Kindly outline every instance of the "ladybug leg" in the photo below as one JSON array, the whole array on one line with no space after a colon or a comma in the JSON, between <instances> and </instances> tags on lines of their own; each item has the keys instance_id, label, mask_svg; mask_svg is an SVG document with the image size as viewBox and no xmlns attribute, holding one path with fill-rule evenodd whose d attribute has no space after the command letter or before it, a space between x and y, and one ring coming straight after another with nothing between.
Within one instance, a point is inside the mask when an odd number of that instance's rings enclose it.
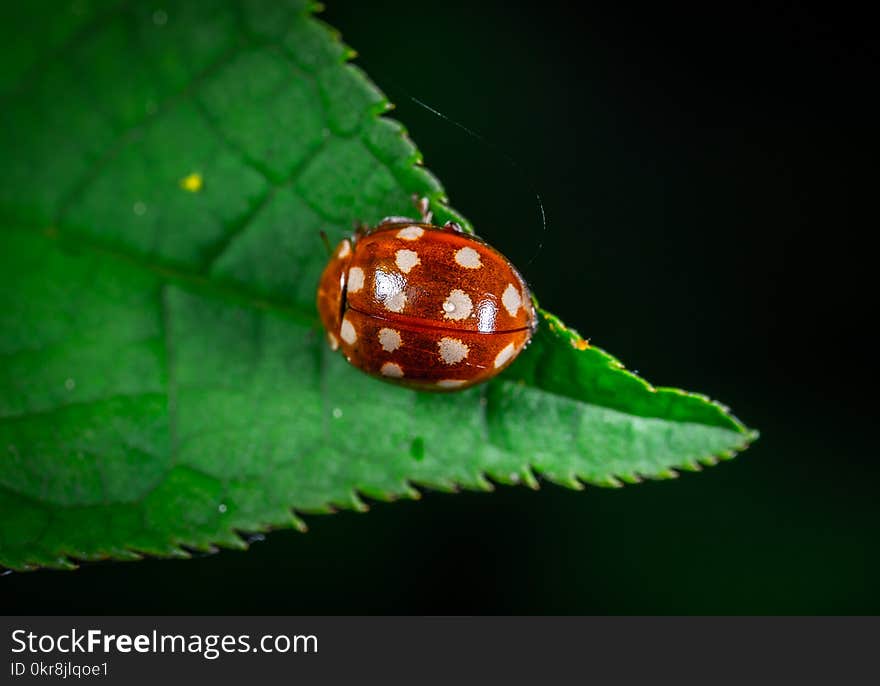
<instances>
[{"instance_id":1,"label":"ladybug leg","mask_svg":"<svg viewBox=\"0 0 880 686\"><path fill-rule=\"evenodd\" d=\"M353 239L355 242L364 236L369 232L370 227L365 223L361 221L354 221L354 230Z\"/></svg>"},{"instance_id":2,"label":"ladybug leg","mask_svg":"<svg viewBox=\"0 0 880 686\"><path fill-rule=\"evenodd\" d=\"M429 209L429 199L426 197L419 197L417 194L413 194L413 201L417 210L421 216L423 222L427 224L431 223L433 216L432 212Z\"/></svg>"},{"instance_id":3,"label":"ladybug leg","mask_svg":"<svg viewBox=\"0 0 880 686\"><path fill-rule=\"evenodd\" d=\"M458 232L463 232L462 226L456 222L452 221L447 221L442 228Z\"/></svg>"},{"instance_id":4,"label":"ladybug leg","mask_svg":"<svg viewBox=\"0 0 880 686\"><path fill-rule=\"evenodd\" d=\"M327 252L328 257L332 255L333 251L333 247L331 245L328 237L325 231L321 230L319 233L322 241L324 245Z\"/></svg>"}]
</instances>

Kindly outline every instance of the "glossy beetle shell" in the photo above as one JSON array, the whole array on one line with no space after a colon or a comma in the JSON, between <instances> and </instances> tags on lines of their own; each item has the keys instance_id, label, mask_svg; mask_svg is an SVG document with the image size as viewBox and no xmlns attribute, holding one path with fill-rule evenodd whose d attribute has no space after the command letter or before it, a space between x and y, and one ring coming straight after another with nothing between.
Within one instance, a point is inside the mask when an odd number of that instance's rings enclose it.
<instances>
[{"instance_id":1,"label":"glossy beetle shell","mask_svg":"<svg viewBox=\"0 0 880 686\"><path fill-rule=\"evenodd\" d=\"M316 303L332 349L340 349L350 363L368 373L392 382L425 390L449 390L465 388L487 380L506 368L528 343L537 323L528 288L515 268L502 254L477 238L454 228L391 218L370 231L359 232L351 239L344 239L334 251L322 275Z\"/></svg>"}]
</instances>

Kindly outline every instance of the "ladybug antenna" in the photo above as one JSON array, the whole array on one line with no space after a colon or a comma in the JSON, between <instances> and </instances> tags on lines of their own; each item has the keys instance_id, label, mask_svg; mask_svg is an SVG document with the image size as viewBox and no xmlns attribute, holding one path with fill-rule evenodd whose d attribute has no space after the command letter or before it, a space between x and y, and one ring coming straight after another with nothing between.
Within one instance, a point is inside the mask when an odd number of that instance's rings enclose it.
<instances>
[{"instance_id":1,"label":"ladybug antenna","mask_svg":"<svg viewBox=\"0 0 880 686\"><path fill-rule=\"evenodd\" d=\"M330 243L328 236L324 230L320 230L319 234L327 252L328 257L332 255L333 251L332 245Z\"/></svg>"},{"instance_id":2,"label":"ladybug antenna","mask_svg":"<svg viewBox=\"0 0 880 686\"><path fill-rule=\"evenodd\" d=\"M477 140L490 149L505 161L509 166L517 171L535 198L541 224L541 229L537 246L534 255L527 261L526 266L531 264L541 252L548 229L548 224L542 198L532 179L515 160L508 155L497 145L488 140L480 134L448 116L412 95L392 78L375 64L371 64L360 56L361 61L367 64L371 73L382 74L382 81L396 90L405 98L439 118L463 131L469 136Z\"/></svg>"},{"instance_id":3,"label":"ladybug antenna","mask_svg":"<svg viewBox=\"0 0 880 686\"><path fill-rule=\"evenodd\" d=\"M548 229L546 214L541 196L531 178L515 160L494 144L478 133L434 108L417 98L404 91L406 97L419 106L445 121L457 127L489 148L507 162L509 166L516 170L534 195L539 213L541 225L541 232L535 252L525 265L529 266L537 257L543 248L543 241Z\"/></svg>"},{"instance_id":4,"label":"ladybug antenna","mask_svg":"<svg viewBox=\"0 0 880 686\"><path fill-rule=\"evenodd\" d=\"M518 172L534 195L541 219L541 233L535 253L526 263L526 267L534 262L544 247L544 237L547 232L547 215L544 211L544 203L541 199L541 195L528 175L516 161L493 143L473 130L430 106L413 95L406 92L406 96L416 104L432 114L457 127L473 138L475 138L487 147L491 149L509 165Z\"/></svg>"}]
</instances>

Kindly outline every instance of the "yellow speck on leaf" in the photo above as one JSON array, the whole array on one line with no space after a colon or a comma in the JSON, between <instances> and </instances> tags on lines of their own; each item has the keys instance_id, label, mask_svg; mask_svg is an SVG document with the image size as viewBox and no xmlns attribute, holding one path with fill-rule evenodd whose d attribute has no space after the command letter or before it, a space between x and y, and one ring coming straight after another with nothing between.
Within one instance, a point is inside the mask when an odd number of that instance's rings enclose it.
<instances>
[{"instance_id":1,"label":"yellow speck on leaf","mask_svg":"<svg viewBox=\"0 0 880 686\"><path fill-rule=\"evenodd\" d=\"M180 180L180 187L185 190L194 193L199 192L202 188L204 183L202 175L198 173L192 173Z\"/></svg>"},{"instance_id":2,"label":"yellow speck on leaf","mask_svg":"<svg viewBox=\"0 0 880 686\"><path fill-rule=\"evenodd\" d=\"M589 344L587 340L580 338L575 339L571 339L571 344L575 349L583 351L589 348Z\"/></svg>"}]
</instances>

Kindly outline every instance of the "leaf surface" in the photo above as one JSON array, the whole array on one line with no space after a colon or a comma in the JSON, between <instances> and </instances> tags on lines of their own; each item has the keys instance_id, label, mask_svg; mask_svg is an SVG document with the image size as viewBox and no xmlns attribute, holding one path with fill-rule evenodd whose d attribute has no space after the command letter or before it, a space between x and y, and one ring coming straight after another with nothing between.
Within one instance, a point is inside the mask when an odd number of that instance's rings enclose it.
<instances>
[{"instance_id":1,"label":"leaf surface","mask_svg":"<svg viewBox=\"0 0 880 686\"><path fill-rule=\"evenodd\" d=\"M358 69L347 63L350 52L304 3L178 2L156 11L150 5L113 3L54 14L49 25L36 10L6 22L0 93L2 101L0 215L0 563L12 568L69 567L77 560L184 555L191 550L246 546L240 533L302 523L295 513L364 507L359 495L383 499L418 495L413 485L443 489L491 487L490 481L536 484L535 475L572 487L663 477L734 455L754 436L722 407L698 395L649 386L545 312L532 345L504 375L481 388L437 396L399 389L364 376L327 349L314 306L314 288L326 258L320 231L337 241L357 222L412 212L411 195L428 196L438 221L468 222L446 206L442 186L420 163L419 154L399 124L381 116L389 103Z\"/></svg>"}]
</instances>

